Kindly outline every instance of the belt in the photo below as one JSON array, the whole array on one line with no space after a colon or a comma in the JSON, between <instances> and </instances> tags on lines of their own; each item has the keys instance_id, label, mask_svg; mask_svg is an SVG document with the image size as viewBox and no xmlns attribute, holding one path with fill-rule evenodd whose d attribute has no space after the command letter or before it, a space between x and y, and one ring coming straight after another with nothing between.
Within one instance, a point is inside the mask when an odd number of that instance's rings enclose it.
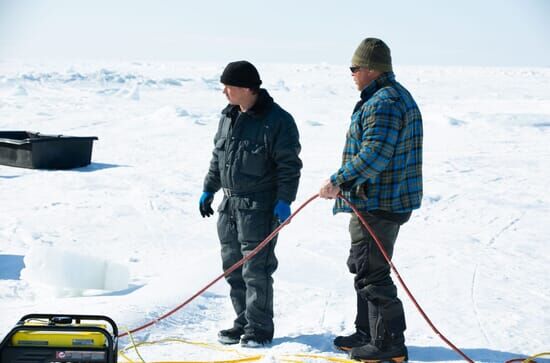
<instances>
[{"instance_id":1,"label":"belt","mask_svg":"<svg viewBox=\"0 0 550 363\"><path fill-rule=\"evenodd\" d=\"M224 195L228 197L235 196L236 196L237 192L236 194L235 191L230 190L232 189L226 188L222 188Z\"/></svg>"},{"instance_id":2,"label":"belt","mask_svg":"<svg viewBox=\"0 0 550 363\"><path fill-rule=\"evenodd\" d=\"M230 197L248 196L256 193L269 192L275 192L275 190L271 189L252 190L242 191L226 188L222 188L223 192L225 196Z\"/></svg>"}]
</instances>

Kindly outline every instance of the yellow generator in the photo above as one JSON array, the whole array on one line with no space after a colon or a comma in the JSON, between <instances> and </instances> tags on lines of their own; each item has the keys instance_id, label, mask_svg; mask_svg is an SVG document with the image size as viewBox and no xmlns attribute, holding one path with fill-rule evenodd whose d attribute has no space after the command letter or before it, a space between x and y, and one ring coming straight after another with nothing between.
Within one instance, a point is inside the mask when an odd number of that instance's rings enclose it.
<instances>
[{"instance_id":1,"label":"yellow generator","mask_svg":"<svg viewBox=\"0 0 550 363\"><path fill-rule=\"evenodd\" d=\"M16 325L0 343L0 363L117 363L118 330L114 321L106 316L94 315L32 314L21 317Z\"/></svg>"}]
</instances>

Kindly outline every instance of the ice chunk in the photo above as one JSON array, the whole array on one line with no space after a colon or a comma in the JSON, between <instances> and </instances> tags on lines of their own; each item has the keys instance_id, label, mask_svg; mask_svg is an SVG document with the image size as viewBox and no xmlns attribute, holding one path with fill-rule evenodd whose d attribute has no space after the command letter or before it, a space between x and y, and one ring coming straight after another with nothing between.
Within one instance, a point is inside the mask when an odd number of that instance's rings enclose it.
<instances>
[{"instance_id":1,"label":"ice chunk","mask_svg":"<svg viewBox=\"0 0 550 363\"><path fill-rule=\"evenodd\" d=\"M139 101L140 99L140 90L139 85L136 84L129 93L128 96L128 98L132 100Z\"/></svg>"},{"instance_id":2,"label":"ice chunk","mask_svg":"<svg viewBox=\"0 0 550 363\"><path fill-rule=\"evenodd\" d=\"M22 86L20 85L18 85L13 89L12 94L14 96L27 96L28 94L27 90Z\"/></svg>"},{"instance_id":3,"label":"ice chunk","mask_svg":"<svg viewBox=\"0 0 550 363\"><path fill-rule=\"evenodd\" d=\"M128 268L122 264L95 256L87 256L76 252L49 247L33 247L30 251L24 258L25 267L21 272L21 279L25 280L30 283L34 283L43 284L60 288L83 290L91 289L98 290L120 290L128 288L129 274Z\"/></svg>"},{"instance_id":4,"label":"ice chunk","mask_svg":"<svg viewBox=\"0 0 550 363\"><path fill-rule=\"evenodd\" d=\"M121 88L120 90L116 91L115 95L121 97L132 100L139 101L140 99L140 88L138 84L135 84L131 89L125 88Z\"/></svg>"},{"instance_id":5,"label":"ice chunk","mask_svg":"<svg viewBox=\"0 0 550 363\"><path fill-rule=\"evenodd\" d=\"M181 107L176 107L176 113L178 117L186 117L190 115L188 111L185 109Z\"/></svg>"},{"instance_id":6,"label":"ice chunk","mask_svg":"<svg viewBox=\"0 0 550 363\"><path fill-rule=\"evenodd\" d=\"M107 290L114 291L126 289L128 288L129 276L129 272L128 267L119 263L111 261L106 261L105 275L104 276L103 290Z\"/></svg>"}]
</instances>

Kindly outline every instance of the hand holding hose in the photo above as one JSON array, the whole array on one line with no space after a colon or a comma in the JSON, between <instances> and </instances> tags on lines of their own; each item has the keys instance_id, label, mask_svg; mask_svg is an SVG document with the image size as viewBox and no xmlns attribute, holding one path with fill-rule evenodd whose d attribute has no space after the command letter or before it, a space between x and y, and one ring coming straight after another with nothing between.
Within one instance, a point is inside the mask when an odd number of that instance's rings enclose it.
<instances>
[{"instance_id":1,"label":"hand holding hose","mask_svg":"<svg viewBox=\"0 0 550 363\"><path fill-rule=\"evenodd\" d=\"M340 187L331 183L330 179L327 179L322 186L319 192L319 197L320 197L324 199L335 199L341 191Z\"/></svg>"}]
</instances>

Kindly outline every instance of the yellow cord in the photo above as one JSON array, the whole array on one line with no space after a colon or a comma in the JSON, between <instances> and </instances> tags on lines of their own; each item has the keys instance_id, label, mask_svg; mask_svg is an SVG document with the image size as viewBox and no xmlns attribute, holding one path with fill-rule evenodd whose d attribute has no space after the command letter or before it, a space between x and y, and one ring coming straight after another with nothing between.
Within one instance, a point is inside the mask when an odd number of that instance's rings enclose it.
<instances>
[{"instance_id":1,"label":"yellow cord","mask_svg":"<svg viewBox=\"0 0 550 363\"><path fill-rule=\"evenodd\" d=\"M295 360L291 358L287 358L289 357L308 358L317 359L321 359L326 360L331 362L342 363L357 363L357 361L349 359L337 357L321 355L296 353L297 354L290 354L281 356L280 360L290 362L303 362L300 360Z\"/></svg>"},{"instance_id":2,"label":"yellow cord","mask_svg":"<svg viewBox=\"0 0 550 363\"><path fill-rule=\"evenodd\" d=\"M130 331L126 328L126 331L131 341L131 344L140 360L141 360L141 363L146 363L145 361L139 352L137 348L137 346L133 337L133 336ZM124 356L125 358L127 357L125 356Z\"/></svg>"},{"instance_id":3,"label":"yellow cord","mask_svg":"<svg viewBox=\"0 0 550 363\"><path fill-rule=\"evenodd\" d=\"M127 333L130 338L131 343L118 352L119 356L125 359L127 363L147 363L144 359L139 352L138 347L169 343L179 343L198 346L209 349L224 352L228 352L236 354L240 358L232 359L197 361L156 361L148 363L238 363L258 361L264 358L264 355L259 354L250 356L242 353L235 349L220 346L215 344L191 341L177 338L167 338L155 341L147 342L136 342L130 332ZM320 359L336 363L357 363L357 361L344 358L314 354L295 353L297 354L287 354L277 357L279 361L290 363L304 363L304 358L315 359ZM535 363L535 358L546 356L550 356L550 352L544 352L533 355L521 362L524 363ZM140 360L139 362L134 361L125 354L131 350L135 351Z\"/></svg>"},{"instance_id":4,"label":"yellow cord","mask_svg":"<svg viewBox=\"0 0 550 363\"><path fill-rule=\"evenodd\" d=\"M132 343L119 351L119 355L125 359L129 363L138 363L131 360L125 353L126 352L132 349L136 352L142 361L140 363L146 363L139 354L137 347L142 346L150 346L165 343L180 343L200 346L206 348L219 351L235 353L242 357L235 359L214 360L202 361L162 361L148 362L151 363L235 363L256 361L262 359L264 355L247 356L234 349L220 347L216 345L207 343L187 341L183 339L169 338L151 342L143 342L135 343L131 337Z\"/></svg>"},{"instance_id":5,"label":"yellow cord","mask_svg":"<svg viewBox=\"0 0 550 363\"><path fill-rule=\"evenodd\" d=\"M522 363L532 363L534 362L533 359L544 356L550 356L550 352L545 352L537 354L531 356L523 361Z\"/></svg>"}]
</instances>

